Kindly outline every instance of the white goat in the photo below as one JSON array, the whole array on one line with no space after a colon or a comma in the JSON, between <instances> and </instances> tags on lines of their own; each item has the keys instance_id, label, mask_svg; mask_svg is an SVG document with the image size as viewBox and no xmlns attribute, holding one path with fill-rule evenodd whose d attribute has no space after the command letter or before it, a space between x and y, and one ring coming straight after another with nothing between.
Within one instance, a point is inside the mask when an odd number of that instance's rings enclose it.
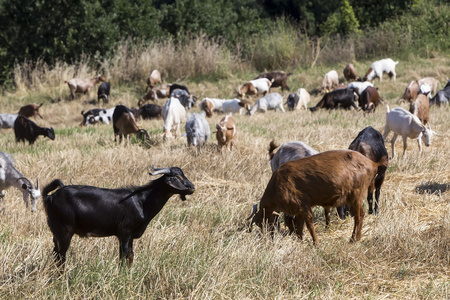
<instances>
[{"instance_id":1,"label":"white goat","mask_svg":"<svg viewBox=\"0 0 450 300\"><path fill-rule=\"evenodd\" d=\"M14 127L14 123L17 118L18 114L11 114L3 113L5 114L0 114L0 129L5 129L12 128Z\"/></svg>"},{"instance_id":2,"label":"white goat","mask_svg":"<svg viewBox=\"0 0 450 300\"><path fill-rule=\"evenodd\" d=\"M395 155L395 142L398 135L401 135L403 140L403 154L404 156L407 146L407 138L416 139L418 143L419 151L422 152L422 146L421 141L423 141L426 147L430 146L431 142L432 135L436 134L428 125L428 128L423 125L420 121L419 118L408 111L400 107L396 107L390 111L389 107L390 106L386 105L386 123L383 135L384 140L391 131L395 132L391 141L392 153L392 157L396 156Z\"/></svg>"},{"instance_id":3,"label":"white goat","mask_svg":"<svg viewBox=\"0 0 450 300\"><path fill-rule=\"evenodd\" d=\"M323 92L327 93L332 90L339 84L338 75L337 71L333 70L332 70L327 73L324 76L321 86L321 92Z\"/></svg>"},{"instance_id":4,"label":"white goat","mask_svg":"<svg viewBox=\"0 0 450 300\"><path fill-rule=\"evenodd\" d=\"M0 152L0 192L1 190L0 198L3 198L5 194L4 190L12 186L13 186L22 191L23 195L23 199L27 208L29 203L28 200L30 196L31 200L31 211L36 211L36 204L40 197L41 196L39 188L39 180L37 180L36 188L31 181L22 175L14 166L13 160L9 154L4 152Z\"/></svg>"},{"instance_id":5,"label":"white goat","mask_svg":"<svg viewBox=\"0 0 450 300\"><path fill-rule=\"evenodd\" d=\"M172 131L175 131L175 138L181 136L181 122L186 122L186 111L185 109L178 99L174 97L170 97L166 102L162 109L161 113L164 120L164 124L163 129L164 129L163 138L164 140L172 138Z\"/></svg>"},{"instance_id":6,"label":"white goat","mask_svg":"<svg viewBox=\"0 0 450 300\"><path fill-rule=\"evenodd\" d=\"M373 85L372 83L368 81L363 81L365 82L352 82L348 84L347 85L348 88L353 88L358 95L361 96L362 92L368 87L370 86L373 87Z\"/></svg>"},{"instance_id":7,"label":"white goat","mask_svg":"<svg viewBox=\"0 0 450 300\"><path fill-rule=\"evenodd\" d=\"M273 81L273 78L271 82L269 79L265 78L260 78L258 79L252 80L246 83L242 86L239 89L239 91L238 95L243 99L247 93L247 95L256 95L261 94L264 96L268 93L270 88Z\"/></svg>"},{"instance_id":8,"label":"white goat","mask_svg":"<svg viewBox=\"0 0 450 300\"><path fill-rule=\"evenodd\" d=\"M395 63L392 59L388 58L387 59L383 59L378 61L373 62L363 79L365 81L371 81L377 77L378 77L381 83L382 79L382 73L386 73L390 76L388 77L393 77L394 81L396 80L396 74L395 69L396 65L400 62L396 61Z\"/></svg>"},{"instance_id":9,"label":"white goat","mask_svg":"<svg viewBox=\"0 0 450 300\"><path fill-rule=\"evenodd\" d=\"M288 110L298 110L303 109L307 110L307 106L310 101L310 94L304 88L300 88L294 93L289 94L289 95L285 104L287 104L288 108Z\"/></svg>"},{"instance_id":10,"label":"white goat","mask_svg":"<svg viewBox=\"0 0 450 300\"><path fill-rule=\"evenodd\" d=\"M209 117L213 116L213 112L228 113L235 114L233 113L238 113L242 114L242 106L240 105L241 101L238 98L230 99L205 98L199 103L199 106L207 115Z\"/></svg>"},{"instance_id":11,"label":"white goat","mask_svg":"<svg viewBox=\"0 0 450 300\"><path fill-rule=\"evenodd\" d=\"M248 110L247 114L252 116L255 112L259 110L265 113L268 110L273 110L277 111L279 108L282 112L286 112L285 111L283 107L283 97L278 93L271 93L267 95L258 99L254 105L250 108Z\"/></svg>"}]
</instances>

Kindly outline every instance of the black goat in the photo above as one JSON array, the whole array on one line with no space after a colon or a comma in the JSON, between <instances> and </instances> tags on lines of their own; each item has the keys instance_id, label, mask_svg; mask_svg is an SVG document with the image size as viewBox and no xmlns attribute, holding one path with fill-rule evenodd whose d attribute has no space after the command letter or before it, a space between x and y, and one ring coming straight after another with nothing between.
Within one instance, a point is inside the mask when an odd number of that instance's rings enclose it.
<instances>
[{"instance_id":1,"label":"black goat","mask_svg":"<svg viewBox=\"0 0 450 300\"><path fill-rule=\"evenodd\" d=\"M14 131L17 142L28 140L29 144L34 144L34 143L39 135L45 136L53 140L55 139L55 134L53 128L49 127L44 128L39 126L35 123L22 115L18 115L14 123Z\"/></svg>"},{"instance_id":2,"label":"black goat","mask_svg":"<svg viewBox=\"0 0 450 300\"><path fill-rule=\"evenodd\" d=\"M98 103L100 103L101 98L105 104L109 102L110 90L110 82L104 82L99 86L98 91Z\"/></svg>"},{"instance_id":3,"label":"black goat","mask_svg":"<svg viewBox=\"0 0 450 300\"><path fill-rule=\"evenodd\" d=\"M139 118L145 119L143 120L148 119L161 118L161 114L162 108L160 105L152 104L148 104L144 105L138 109L133 109L135 108L130 109L134 115L136 120L141 119Z\"/></svg>"},{"instance_id":4,"label":"black goat","mask_svg":"<svg viewBox=\"0 0 450 300\"><path fill-rule=\"evenodd\" d=\"M368 189L367 199L369 207L369 214L377 214L379 210L378 206L381 187L384 181L388 162L388 154L385 146L383 137L381 133L372 127L368 126L359 132L358 136L353 140L349 147L350 150L358 151L365 156L375 162L379 161L384 157L386 157L386 166L384 165L379 166L376 178L370 185ZM344 206L336 208L340 218L344 220L346 212L350 209ZM373 208L373 194L375 188L375 204Z\"/></svg>"},{"instance_id":5,"label":"black goat","mask_svg":"<svg viewBox=\"0 0 450 300\"><path fill-rule=\"evenodd\" d=\"M174 83L174 84L171 85L169 91L169 95L173 95L172 94L175 89L179 89L184 90L190 95L190 93L187 87L186 86Z\"/></svg>"},{"instance_id":6,"label":"black goat","mask_svg":"<svg viewBox=\"0 0 450 300\"><path fill-rule=\"evenodd\" d=\"M154 172L148 174L153 175L163 174L163 176L143 186L126 188L110 189L77 185L65 186L59 179L55 179L43 189L43 202L49 227L53 234L54 248L53 253L58 266L64 266L67 251L74 234L84 237L98 237L115 236L119 239L120 249L120 259L127 258L130 267L133 261L133 240L141 237L150 222L160 211L172 195L179 194L182 200L186 200L186 196L194 193L195 187L185 176L181 169L177 167L157 169L153 168ZM52 194L47 195L56 188L60 188Z\"/></svg>"}]
</instances>

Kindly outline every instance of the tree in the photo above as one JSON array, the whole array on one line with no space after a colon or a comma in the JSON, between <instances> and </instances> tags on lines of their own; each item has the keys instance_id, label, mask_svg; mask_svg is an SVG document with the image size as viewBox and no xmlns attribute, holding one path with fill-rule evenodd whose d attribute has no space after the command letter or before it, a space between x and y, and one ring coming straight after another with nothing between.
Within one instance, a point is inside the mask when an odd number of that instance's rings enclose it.
<instances>
[{"instance_id":1,"label":"tree","mask_svg":"<svg viewBox=\"0 0 450 300\"><path fill-rule=\"evenodd\" d=\"M329 34L339 34L346 35L352 33L360 33L359 27L359 23L355 16L352 6L348 2L347 0L341 0L339 10L329 16L326 22L321 27L322 32Z\"/></svg>"}]
</instances>

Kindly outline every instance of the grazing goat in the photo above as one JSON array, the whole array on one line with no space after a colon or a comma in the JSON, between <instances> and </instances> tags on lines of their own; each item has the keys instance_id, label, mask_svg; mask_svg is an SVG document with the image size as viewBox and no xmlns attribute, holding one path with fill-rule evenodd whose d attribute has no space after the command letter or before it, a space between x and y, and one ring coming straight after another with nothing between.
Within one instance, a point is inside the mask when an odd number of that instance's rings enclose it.
<instances>
[{"instance_id":1,"label":"grazing goat","mask_svg":"<svg viewBox=\"0 0 450 300\"><path fill-rule=\"evenodd\" d=\"M39 108L44 104L42 103L39 105L32 103L34 104L28 104L20 108L18 114L28 118L33 117L39 116L42 120L43 119L39 112Z\"/></svg>"},{"instance_id":2,"label":"grazing goat","mask_svg":"<svg viewBox=\"0 0 450 300\"><path fill-rule=\"evenodd\" d=\"M357 96L361 96L362 92L368 87L370 86L373 87L373 85L372 83L368 81L363 81L365 82L352 82L348 84L347 83L347 88L351 88L359 95Z\"/></svg>"},{"instance_id":3,"label":"grazing goat","mask_svg":"<svg viewBox=\"0 0 450 300\"><path fill-rule=\"evenodd\" d=\"M263 229L263 223L268 222L269 228L273 228L273 224L276 218L272 212L282 212L295 217L296 231L299 237L303 238L303 228L305 222L315 244L319 243L314 229L312 208L317 205L328 209L346 204L350 207L354 216L354 228L350 242L360 241L364 214L362 199L369 186L376 177L378 167L387 164L386 158L376 163L365 157L361 153L349 150L334 150L287 162L280 166L273 174L260 201L259 210L257 210L257 204L254 205L252 214L248 219L252 218L250 226L254 223Z\"/></svg>"},{"instance_id":4,"label":"grazing goat","mask_svg":"<svg viewBox=\"0 0 450 300\"><path fill-rule=\"evenodd\" d=\"M360 81L362 80L361 77L357 76L356 70L353 64L349 63L350 64L347 64L343 71L344 77L346 80L347 81L353 80Z\"/></svg>"},{"instance_id":5,"label":"grazing goat","mask_svg":"<svg viewBox=\"0 0 450 300\"><path fill-rule=\"evenodd\" d=\"M268 93L272 83L269 79L265 78L262 78L258 79L252 80L239 87L238 96L242 98L240 99L244 99L246 95L250 95L249 96L262 94L264 96Z\"/></svg>"},{"instance_id":6,"label":"grazing goat","mask_svg":"<svg viewBox=\"0 0 450 300\"><path fill-rule=\"evenodd\" d=\"M122 105L118 105L115 109L112 117L113 123L113 128L115 137L114 142L119 135L119 142L123 141L121 140L124 135L126 140L127 136L131 134L136 134L137 137L142 140L149 140L149 136L146 130L140 129L136 124L134 116L132 112L126 106Z\"/></svg>"},{"instance_id":7,"label":"grazing goat","mask_svg":"<svg viewBox=\"0 0 450 300\"><path fill-rule=\"evenodd\" d=\"M415 101L419 91L419 86L418 82L414 80L413 82L412 80L406 88L402 97L398 102L400 103L404 102L408 102L410 103L414 101Z\"/></svg>"},{"instance_id":8,"label":"grazing goat","mask_svg":"<svg viewBox=\"0 0 450 300\"><path fill-rule=\"evenodd\" d=\"M103 82L99 87L97 92L98 98L98 102L99 104L102 99L104 103L108 103L109 102L110 92L110 83L108 82Z\"/></svg>"},{"instance_id":9,"label":"grazing goat","mask_svg":"<svg viewBox=\"0 0 450 300\"><path fill-rule=\"evenodd\" d=\"M156 87L156 84L162 84L161 75L159 71L157 70L153 70L147 79L147 84L146 91L147 93L148 88L152 89Z\"/></svg>"},{"instance_id":10,"label":"grazing goat","mask_svg":"<svg viewBox=\"0 0 450 300\"><path fill-rule=\"evenodd\" d=\"M278 93L271 93L264 96L257 100L255 104L250 108L248 108L247 115L252 115L257 111L267 112L267 110L273 110L277 111L280 110L284 113L285 111L283 105L283 96L282 96Z\"/></svg>"},{"instance_id":11,"label":"grazing goat","mask_svg":"<svg viewBox=\"0 0 450 300\"><path fill-rule=\"evenodd\" d=\"M105 82L103 81L107 81L103 75L99 74L95 78L91 79L85 79L75 78L64 82L68 84L68 85L71 92L71 99L72 101L75 97L75 93L82 93L86 94L86 93L90 94L90 90L100 81Z\"/></svg>"},{"instance_id":12,"label":"grazing goat","mask_svg":"<svg viewBox=\"0 0 450 300\"><path fill-rule=\"evenodd\" d=\"M443 105L447 105L450 98L450 81L449 79L446 85L442 90L438 91L434 97L430 100L430 105L437 104L438 106Z\"/></svg>"},{"instance_id":13,"label":"grazing goat","mask_svg":"<svg viewBox=\"0 0 450 300\"><path fill-rule=\"evenodd\" d=\"M87 126L95 124L99 122L101 122L105 124L109 124L112 120L113 112L114 114L115 107L108 109L95 108L90 110L85 113L84 111L80 111L83 116L83 121L78 125L81 126Z\"/></svg>"},{"instance_id":14,"label":"grazing goat","mask_svg":"<svg viewBox=\"0 0 450 300\"><path fill-rule=\"evenodd\" d=\"M392 153L392 157L395 157L395 142L398 136L401 135L403 140L403 154L404 156L407 146L407 138L416 139L418 143L419 151L422 152L422 146L421 141L423 141L426 147L430 146L431 142L432 135L437 133L433 132L428 123L428 128L422 124L418 117L414 115L408 111L400 107L397 107L391 110L390 110L388 105L386 105L386 122L384 130L383 137L386 140L387 135L392 131L395 133L391 141Z\"/></svg>"},{"instance_id":15,"label":"grazing goat","mask_svg":"<svg viewBox=\"0 0 450 300\"><path fill-rule=\"evenodd\" d=\"M219 150L222 151L223 145L231 152L233 146L235 146L237 138L237 130L236 123L234 119L231 115L226 115L228 116L223 117L220 122L216 126L216 136L218 143Z\"/></svg>"},{"instance_id":16,"label":"grazing goat","mask_svg":"<svg viewBox=\"0 0 450 300\"><path fill-rule=\"evenodd\" d=\"M95 109L91 109L88 111L87 112L81 111L81 115L83 116L83 119L79 126L87 126L95 124L100 121L100 114L101 112L105 112L106 114L106 109L96 108Z\"/></svg>"},{"instance_id":17,"label":"grazing goat","mask_svg":"<svg viewBox=\"0 0 450 300\"><path fill-rule=\"evenodd\" d=\"M417 96L415 101L410 103L410 112L419 118L420 122L424 125L427 125L429 121L429 112L430 102L428 97L429 91L428 89L428 91L424 93L420 92Z\"/></svg>"},{"instance_id":18,"label":"grazing goat","mask_svg":"<svg viewBox=\"0 0 450 300\"><path fill-rule=\"evenodd\" d=\"M332 91L324 95L322 99L318 103L315 107L311 107L309 111L314 112L320 108L335 109L341 107L347 109L351 109L351 107L357 109L355 102L355 94L353 89L349 88L343 88L345 89L340 89Z\"/></svg>"},{"instance_id":19,"label":"grazing goat","mask_svg":"<svg viewBox=\"0 0 450 300\"><path fill-rule=\"evenodd\" d=\"M164 120L163 133L163 139L166 140L172 138L172 131L176 132L175 133L175 138L178 138L181 134L181 122L185 122L186 118L186 111L185 109L177 98L171 97L166 102L162 109L162 116Z\"/></svg>"},{"instance_id":20,"label":"grazing goat","mask_svg":"<svg viewBox=\"0 0 450 300\"><path fill-rule=\"evenodd\" d=\"M16 119L14 123L14 130L16 141L17 142L28 140L29 144L34 144L38 136L42 135L47 137L52 140L56 139L55 138L55 134L53 128L49 127L44 128L39 126L35 123L27 118L23 116L19 115Z\"/></svg>"},{"instance_id":21,"label":"grazing goat","mask_svg":"<svg viewBox=\"0 0 450 300\"><path fill-rule=\"evenodd\" d=\"M254 79L268 78L267 79L272 82L271 87L269 88L281 87L281 91L287 90L289 91L290 89L287 84L287 80L288 76L292 75L292 73L286 73L283 71L276 71L272 72L260 74L257 78Z\"/></svg>"},{"instance_id":22,"label":"grazing goat","mask_svg":"<svg viewBox=\"0 0 450 300\"><path fill-rule=\"evenodd\" d=\"M4 190L12 186L13 186L22 191L23 195L23 199L27 208L29 204L29 199L30 197L31 209L32 212L36 211L36 204L40 197L41 196L39 188L39 180L37 179L36 188L32 182L32 181L27 178L20 172L15 168L13 159L9 154L4 152L0 152L0 183L1 199L5 194Z\"/></svg>"},{"instance_id":23,"label":"grazing goat","mask_svg":"<svg viewBox=\"0 0 450 300\"><path fill-rule=\"evenodd\" d=\"M162 107L158 105L154 104L147 104L140 107L142 108L136 109L131 109L136 119L137 120L141 118L145 120L148 119L154 119L161 118Z\"/></svg>"},{"instance_id":24,"label":"grazing goat","mask_svg":"<svg viewBox=\"0 0 450 300\"><path fill-rule=\"evenodd\" d=\"M192 114L188 114L187 120L185 125L185 129L186 133L188 146L190 147L191 145L196 146L199 148L206 144L207 140L210 138L211 132L209 125L205 117L204 113L196 113Z\"/></svg>"},{"instance_id":25,"label":"grazing goat","mask_svg":"<svg viewBox=\"0 0 450 300\"><path fill-rule=\"evenodd\" d=\"M385 173L388 166L388 154L385 146L383 137L379 131L370 126L368 126L358 133L357 137L352 141L349 147L350 150L358 151L365 156L375 162L380 161L383 157L386 161L386 164L378 166L377 176L374 181L374 182L369 185L367 197L369 208L369 214L378 213L379 211L378 206L381 187L385 178ZM338 208L338 212L341 218L343 218L343 211ZM373 193L375 189L375 204L373 209Z\"/></svg>"},{"instance_id":26,"label":"grazing goat","mask_svg":"<svg viewBox=\"0 0 450 300\"><path fill-rule=\"evenodd\" d=\"M207 117L213 117L214 112L225 113L229 113L233 114L238 112L241 114L242 110L241 101L238 99L224 99L208 98L204 98L199 104L201 110L205 112Z\"/></svg>"},{"instance_id":27,"label":"grazing goat","mask_svg":"<svg viewBox=\"0 0 450 300\"><path fill-rule=\"evenodd\" d=\"M189 94L190 93L183 89L174 89L171 93L170 97L173 97L179 99L180 103L186 108L184 109L188 110L195 106L196 99L195 97Z\"/></svg>"},{"instance_id":28,"label":"grazing goat","mask_svg":"<svg viewBox=\"0 0 450 300\"><path fill-rule=\"evenodd\" d=\"M337 71L333 70L332 70L327 73L324 76L321 86L321 90L322 94L323 92L327 93L335 88L339 83L338 75Z\"/></svg>"},{"instance_id":29,"label":"grazing goat","mask_svg":"<svg viewBox=\"0 0 450 300\"><path fill-rule=\"evenodd\" d=\"M363 111L366 111L374 113L377 106L378 106L379 102L383 102L383 101L379 95L378 91L376 88L368 86L362 93L358 100L359 106L360 107L361 107Z\"/></svg>"},{"instance_id":30,"label":"grazing goat","mask_svg":"<svg viewBox=\"0 0 450 300\"><path fill-rule=\"evenodd\" d=\"M296 141L285 143L280 146L276 145L273 139L270 143L268 151L269 151L270 162L272 171L272 173L276 171L281 165L289 161L306 157L314 155L320 152L315 150L305 143ZM295 217L284 213L285 223L289 229L290 233L296 232L295 223ZM325 212L327 227L330 222L330 217L329 210ZM279 147L278 151L275 152L275 149Z\"/></svg>"},{"instance_id":31,"label":"grazing goat","mask_svg":"<svg viewBox=\"0 0 450 300\"><path fill-rule=\"evenodd\" d=\"M395 63L392 59L388 58L387 59L383 59L378 61L373 62L363 79L365 81L371 81L378 77L380 82L382 81L382 74L386 72L391 79L393 76L394 82L396 79L396 74L395 69L396 65L400 62L396 61Z\"/></svg>"},{"instance_id":32,"label":"grazing goat","mask_svg":"<svg viewBox=\"0 0 450 300\"><path fill-rule=\"evenodd\" d=\"M310 95L304 88L300 88L294 93L289 94L289 95L286 102L289 111L304 109L307 110L307 106L310 101Z\"/></svg>"},{"instance_id":33,"label":"grazing goat","mask_svg":"<svg viewBox=\"0 0 450 300\"><path fill-rule=\"evenodd\" d=\"M12 128L14 127L14 123L18 115L19 114L11 114L3 113L5 114L0 114L0 129L5 129Z\"/></svg>"},{"instance_id":34,"label":"grazing goat","mask_svg":"<svg viewBox=\"0 0 450 300\"><path fill-rule=\"evenodd\" d=\"M161 98L168 98L170 94L170 89L171 85L169 84L164 84L152 89L145 95L139 99L138 103L138 107L139 107L143 106L145 102L150 100L155 101L159 100Z\"/></svg>"},{"instance_id":35,"label":"grazing goat","mask_svg":"<svg viewBox=\"0 0 450 300\"><path fill-rule=\"evenodd\" d=\"M421 86L425 84L429 85L430 87L430 91L429 98L431 98L431 96L435 95L437 90L437 86L439 82L434 78L432 77L425 77L427 78L423 78L419 80L418 81L418 85Z\"/></svg>"},{"instance_id":36,"label":"grazing goat","mask_svg":"<svg viewBox=\"0 0 450 300\"><path fill-rule=\"evenodd\" d=\"M171 196L178 194L182 200L186 200L186 196L194 193L195 187L185 176L182 170L177 167L159 169L153 168L152 176L162 174L163 176L143 186L126 188L108 189L91 186L77 185L70 185L66 186L57 178L43 188L43 201L49 227L53 235L54 246L53 255L58 266L63 268L66 260L66 253L70 245L71 240L74 234L84 237L99 237L116 236L119 241L119 259L127 259L130 267L134 259L133 246L133 240L141 237L145 231L149 223L161 210ZM48 194L56 189L51 195Z\"/></svg>"}]
</instances>

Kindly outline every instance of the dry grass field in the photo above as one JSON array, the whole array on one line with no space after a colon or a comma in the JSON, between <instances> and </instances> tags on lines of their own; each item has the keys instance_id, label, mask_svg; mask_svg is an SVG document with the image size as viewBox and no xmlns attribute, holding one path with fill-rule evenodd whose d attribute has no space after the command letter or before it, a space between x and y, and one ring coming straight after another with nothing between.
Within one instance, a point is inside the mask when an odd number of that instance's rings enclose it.
<instances>
[{"instance_id":1,"label":"dry grass field","mask_svg":"<svg viewBox=\"0 0 450 300\"><path fill-rule=\"evenodd\" d=\"M151 143L144 145L133 139L129 143L114 144L112 125L78 126L82 118L79 111L96 107L91 100L96 97L96 89L88 96L83 95L70 102L68 89L63 80L71 79L63 74L52 83L46 82L32 90L22 87L14 93L0 96L0 113L14 113L24 104L45 102L40 112L44 118L35 120L40 126L52 126L57 134L54 142L41 136L33 146L16 142L11 128L0 132L0 150L12 153L19 171L34 180L38 177L42 186L57 178L68 184L82 184L111 188L129 185L142 185L153 179L147 172L152 165L159 167L179 166L196 187L196 192L184 202L173 196L158 215L152 220L143 236L134 243L135 258L133 268L121 267L118 258L118 243L115 237L85 239L73 236L64 275L57 274L51 258L53 244L41 200L35 213L25 209L20 191L10 187L1 205L6 211L0 218L0 298L69 299L297 299L305 298L338 299L450 299L450 134L449 107L432 107L430 113L431 128L443 136L433 138L432 144L419 154L416 141L408 139L408 148L403 158L401 138L396 143L398 157L391 158L385 181L381 191L380 214L368 216L366 199L362 240L356 243L349 244L354 219L342 221L333 212L331 226L326 229L322 207L315 208L315 224L320 246L314 246L308 231L303 241L287 234L285 229L273 237L263 234L256 226L250 234L245 227L245 219L250 213L253 204L259 201L271 175L267 149L272 138L279 144L295 140L302 141L319 151L346 149L361 129L370 125L382 132L385 124L385 106L379 106L374 114L364 116L362 112L340 110L311 112L258 113L253 116L235 115L239 132L237 148L231 153L219 153L216 149L217 142L214 134L201 153L187 147L185 136L166 144L161 139L163 120L139 121L139 126L150 133ZM442 56L428 59L412 58L397 65L397 81L383 80L374 84L391 108L398 106L397 102L410 80L431 76L438 79L442 89L450 73L450 56ZM234 97L237 86L246 80L254 78L256 73L230 74L221 81L182 80L197 97ZM323 74L334 67L342 77L343 65L292 70L288 83L293 91L303 86L309 91L318 88ZM111 102L107 107L119 104L135 106L145 87L145 77L134 86L112 85ZM365 72L371 61L353 62L359 72ZM208 121L212 130L222 116L216 115ZM314 106L321 98L316 94L309 105ZM385 144L391 155L390 142Z\"/></svg>"}]
</instances>

